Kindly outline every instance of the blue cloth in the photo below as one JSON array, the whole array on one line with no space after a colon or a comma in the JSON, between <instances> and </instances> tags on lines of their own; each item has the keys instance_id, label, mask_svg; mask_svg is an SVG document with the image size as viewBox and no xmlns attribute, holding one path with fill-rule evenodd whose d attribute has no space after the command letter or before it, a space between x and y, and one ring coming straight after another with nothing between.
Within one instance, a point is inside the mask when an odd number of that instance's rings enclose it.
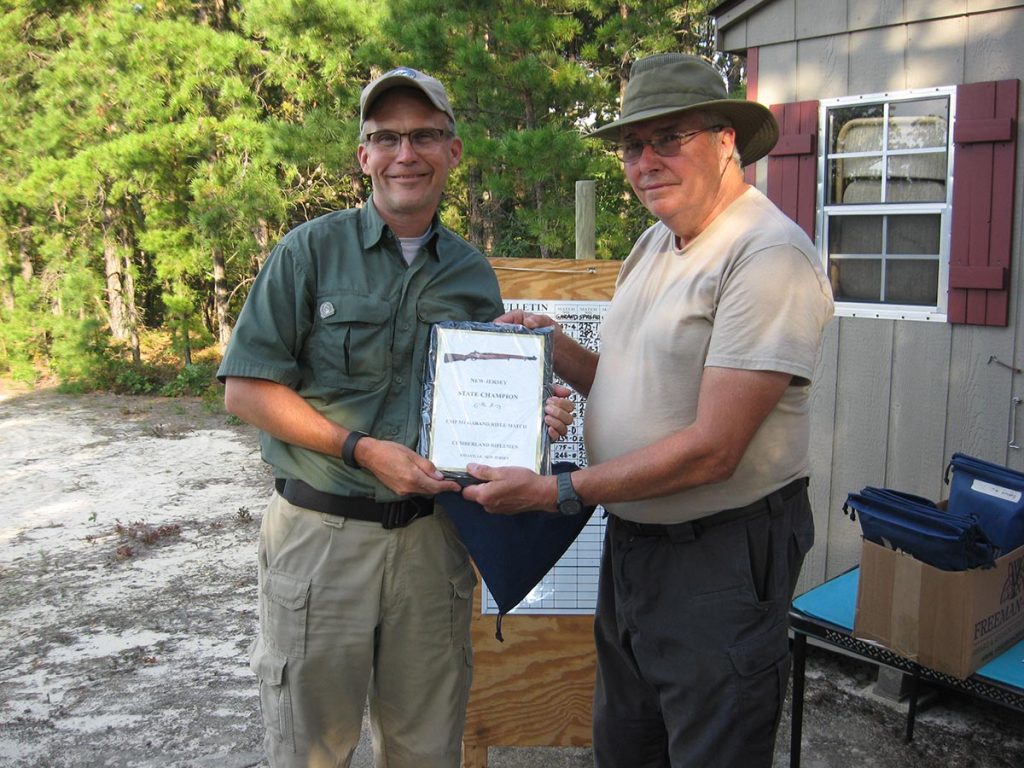
<instances>
[{"instance_id":1,"label":"blue cloth","mask_svg":"<svg viewBox=\"0 0 1024 768\"><path fill-rule=\"evenodd\" d=\"M588 506L578 515L567 515L538 511L509 515L490 514L480 505L467 500L459 493L448 492L438 495L437 500L451 519L499 609L495 636L501 641L501 618L517 606L550 570L568 549L587 523L596 507ZM578 470L578 466L570 462L557 462L552 467L553 475Z\"/></svg>"}]
</instances>

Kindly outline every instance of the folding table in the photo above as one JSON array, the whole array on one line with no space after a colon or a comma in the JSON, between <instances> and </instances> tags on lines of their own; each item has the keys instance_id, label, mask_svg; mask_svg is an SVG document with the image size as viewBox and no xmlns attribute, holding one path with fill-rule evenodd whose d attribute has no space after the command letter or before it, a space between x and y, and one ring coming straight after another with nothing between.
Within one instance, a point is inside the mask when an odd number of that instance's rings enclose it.
<instances>
[{"instance_id":1,"label":"folding table","mask_svg":"<svg viewBox=\"0 0 1024 768\"><path fill-rule=\"evenodd\" d=\"M788 616L794 636L793 656L792 721L790 763L791 768L799 768L800 762L807 639L811 637L858 657L894 668L909 674L909 702L906 730L906 741L912 740L920 681L926 681L1024 712L1024 640L1019 642L975 672L969 679L962 680L908 660L877 644L855 638L853 630L859 568L854 568L805 593L794 600Z\"/></svg>"}]
</instances>

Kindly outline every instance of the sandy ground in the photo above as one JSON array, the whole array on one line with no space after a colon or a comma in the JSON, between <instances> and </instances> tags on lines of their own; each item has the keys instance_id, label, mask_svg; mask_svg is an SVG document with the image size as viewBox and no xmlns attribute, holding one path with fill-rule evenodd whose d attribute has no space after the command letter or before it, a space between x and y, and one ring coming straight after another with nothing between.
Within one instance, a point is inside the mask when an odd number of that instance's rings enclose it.
<instances>
[{"instance_id":1,"label":"sandy ground","mask_svg":"<svg viewBox=\"0 0 1024 768\"><path fill-rule=\"evenodd\" d=\"M0 391L0 674L0 767L238 768L264 766L255 686L245 653L255 630L255 554L259 523L272 478L259 459L254 432L195 400ZM1024 765L1024 715L944 694L919 715L915 742L904 745L902 711L871 696L874 667L813 648L809 660L803 765L807 768L861 766L1019 768ZM591 766L589 749L501 748L490 749L490 768ZM782 723L776 765L788 765L788 713ZM365 739L352 765L367 768L373 764Z\"/></svg>"}]
</instances>

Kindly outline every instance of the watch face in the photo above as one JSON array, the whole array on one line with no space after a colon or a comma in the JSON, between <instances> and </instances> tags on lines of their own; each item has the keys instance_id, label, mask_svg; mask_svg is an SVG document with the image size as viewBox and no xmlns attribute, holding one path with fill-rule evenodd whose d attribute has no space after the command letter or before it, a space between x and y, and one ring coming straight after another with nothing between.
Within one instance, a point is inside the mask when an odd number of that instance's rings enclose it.
<instances>
[{"instance_id":1,"label":"watch face","mask_svg":"<svg viewBox=\"0 0 1024 768\"><path fill-rule=\"evenodd\" d=\"M567 499L559 503L559 511L565 515L574 515L579 514L582 510L582 505L580 501L576 499Z\"/></svg>"}]
</instances>

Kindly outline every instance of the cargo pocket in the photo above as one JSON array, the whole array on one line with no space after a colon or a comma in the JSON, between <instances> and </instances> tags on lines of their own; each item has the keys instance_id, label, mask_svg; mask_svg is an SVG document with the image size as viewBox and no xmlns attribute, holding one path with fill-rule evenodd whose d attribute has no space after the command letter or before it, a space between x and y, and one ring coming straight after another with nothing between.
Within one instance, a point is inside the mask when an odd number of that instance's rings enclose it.
<instances>
[{"instance_id":1,"label":"cargo pocket","mask_svg":"<svg viewBox=\"0 0 1024 768\"><path fill-rule=\"evenodd\" d=\"M265 642L280 653L295 658L303 658L305 654L305 642L309 595L311 583L310 579L300 579L284 573L271 569L267 571L263 586L263 600L262 635Z\"/></svg>"},{"instance_id":2,"label":"cargo pocket","mask_svg":"<svg viewBox=\"0 0 1024 768\"><path fill-rule=\"evenodd\" d=\"M739 677L739 685L737 706L740 720L757 721L763 719L766 713L775 713L780 711L785 693L788 674L789 648L788 634L784 626L773 628L770 632L747 639L729 648L729 655L733 666Z\"/></svg>"},{"instance_id":3,"label":"cargo pocket","mask_svg":"<svg viewBox=\"0 0 1024 768\"><path fill-rule=\"evenodd\" d=\"M291 700L286 678L287 657L273 650L260 638L254 644L250 654L250 667L258 679L259 685L259 698L263 722L269 736L289 752L295 753L295 744Z\"/></svg>"},{"instance_id":4,"label":"cargo pocket","mask_svg":"<svg viewBox=\"0 0 1024 768\"><path fill-rule=\"evenodd\" d=\"M451 642L453 647L465 649L466 663L472 666L472 655L470 633L470 628L473 592L477 583L476 575L469 565L450 577L451 592L450 590Z\"/></svg>"}]
</instances>

